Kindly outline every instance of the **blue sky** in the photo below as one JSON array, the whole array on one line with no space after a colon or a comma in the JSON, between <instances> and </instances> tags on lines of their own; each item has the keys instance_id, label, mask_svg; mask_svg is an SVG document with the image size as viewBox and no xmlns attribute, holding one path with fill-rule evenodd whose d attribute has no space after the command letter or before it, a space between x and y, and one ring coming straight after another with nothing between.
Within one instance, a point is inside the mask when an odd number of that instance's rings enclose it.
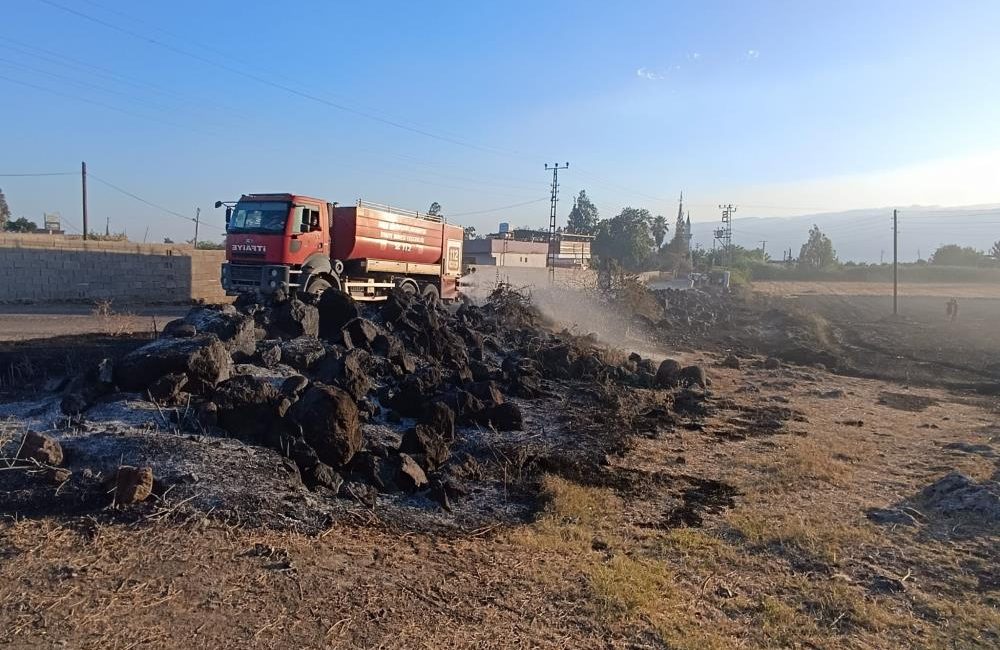
<instances>
[{"instance_id":1,"label":"blue sky","mask_svg":"<svg viewBox=\"0 0 1000 650\"><path fill-rule=\"evenodd\" d=\"M500 221L542 225L548 218L548 181L543 162L570 161L562 180L560 216L566 215L574 192L585 188L607 217L629 204L672 216L682 189L697 221L718 219L717 203L739 203L739 216L770 216L888 205L1000 203L1000 122L994 114L1000 98L1000 2L601 2L407 3L123 2L112 0L7 0L0 35L0 174L75 171L85 159L92 174L90 208L93 227L126 228L133 239L190 236L184 220L119 193L98 178L184 216L202 207L208 237L223 219L211 203L252 191L291 191L349 203L360 197L423 210L436 199L455 220L489 231ZM79 228L79 180L71 176L0 178L14 213L35 218L55 209Z\"/></svg>"}]
</instances>

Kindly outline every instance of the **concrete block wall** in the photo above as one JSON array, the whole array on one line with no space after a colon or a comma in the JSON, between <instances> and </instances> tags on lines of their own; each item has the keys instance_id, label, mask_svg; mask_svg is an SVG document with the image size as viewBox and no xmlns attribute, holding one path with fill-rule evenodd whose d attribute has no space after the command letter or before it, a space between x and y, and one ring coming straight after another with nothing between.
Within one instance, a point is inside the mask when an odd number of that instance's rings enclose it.
<instances>
[{"instance_id":1,"label":"concrete block wall","mask_svg":"<svg viewBox=\"0 0 1000 650\"><path fill-rule=\"evenodd\" d=\"M155 303L200 301L217 302L227 300L219 282L219 271L225 251L198 251L186 246L89 241L46 235L18 235L7 233L0 236L0 302L43 302L113 300L132 303Z\"/></svg>"}]
</instances>

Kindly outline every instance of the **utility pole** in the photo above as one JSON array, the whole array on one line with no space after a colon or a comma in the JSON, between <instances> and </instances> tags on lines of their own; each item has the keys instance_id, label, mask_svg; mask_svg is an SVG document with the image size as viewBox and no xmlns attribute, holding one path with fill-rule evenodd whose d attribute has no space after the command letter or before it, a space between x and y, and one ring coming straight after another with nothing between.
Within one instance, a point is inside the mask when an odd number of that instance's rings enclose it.
<instances>
[{"instance_id":1,"label":"utility pole","mask_svg":"<svg viewBox=\"0 0 1000 650\"><path fill-rule=\"evenodd\" d=\"M110 237L110 216L106 217L106 226L105 235L106 237Z\"/></svg>"},{"instance_id":2,"label":"utility pole","mask_svg":"<svg viewBox=\"0 0 1000 650\"><path fill-rule=\"evenodd\" d=\"M556 163L550 166L547 162L545 165L545 170L551 170L553 175L551 187L551 198L549 228L548 239L548 257L549 277L550 283L554 283L555 277L555 263L557 255L555 248L556 214L558 195L558 171L568 169L569 163L562 164Z\"/></svg>"},{"instance_id":3,"label":"utility pole","mask_svg":"<svg viewBox=\"0 0 1000 650\"><path fill-rule=\"evenodd\" d=\"M766 240L762 240L758 243L761 243L762 259L762 260L766 261L766 245L767 241Z\"/></svg>"},{"instance_id":4,"label":"utility pole","mask_svg":"<svg viewBox=\"0 0 1000 650\"><path fill-rule=\"evenodd\" d=\"M83 239L85 242L88 238L88 216L87 193L87 178L86 163L81 161L82 200L82 213L83 235Z\"/></svg>"},{"instance_id":5,"label":"utility pole","mask_svg":"<svg viewBox=\"0 0 1000 650\"><path fill-rule=\"evenodd\" d=\"M200 219L200 206L196 210L196 216L194 220L195 226L194 238L193 247L197 250L198 242L198 234Z\"/></svg>"},{"instance_id":6,"label":"utility pole","mask_svg":"<svg viewBox=\"0 0 1000 650\"><path fill-rule=\"evenodd\" d=\"M893 213L893 314L898 316L898 210L894 208Z\"/></svg>"},{"instance_id":7,"label":"utility pole","mask_svg":"<svg viewBox=\"0 0 1000 650\"><path fill-rule=\"evenodd\" d=\"M736 207L731 204L725 205L720 204L719 207L722 211L722 222L723 226L717 231L723 243L723 258L725 262L725 266L730 266L732 262L732 213L736 211Z\"/></svg>"}]
</instances>

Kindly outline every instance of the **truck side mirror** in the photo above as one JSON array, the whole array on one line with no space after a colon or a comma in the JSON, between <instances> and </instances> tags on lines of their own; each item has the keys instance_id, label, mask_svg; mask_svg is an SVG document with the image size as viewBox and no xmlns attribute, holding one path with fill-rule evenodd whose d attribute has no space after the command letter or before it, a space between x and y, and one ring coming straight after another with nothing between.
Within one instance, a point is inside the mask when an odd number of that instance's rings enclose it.
<instances>
[{"instance_id":1,"label":"truck side mirror","mask_svg":"<svg viewBox=\"0 0 1000 650\"><path fill-rule=\"evenodd\" d=\"M226 208L225 219L225 223L227 227L228 228L232 214L232 210L231 206Z\"/></svg>"}]
</instances>

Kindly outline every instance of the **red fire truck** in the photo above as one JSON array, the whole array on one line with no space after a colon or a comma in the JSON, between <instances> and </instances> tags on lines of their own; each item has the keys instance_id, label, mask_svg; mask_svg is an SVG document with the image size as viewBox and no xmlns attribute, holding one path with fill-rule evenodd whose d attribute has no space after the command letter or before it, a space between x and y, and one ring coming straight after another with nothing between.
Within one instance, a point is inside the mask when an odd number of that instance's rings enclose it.
<instances>
[{"instance_id":1,"label":"red fire truck","mask_svg":"<svg viewBox=\"0 0 1000 650\"><path fill-rule=\"evenodd\" d=\"M457 299L462 260L463 230L461 226L444 223L441 217L360 201L356 205L344 206L296 194L246 194L235 203L216 202L216 208L226 205L226 260L221 270L222 286L230 296L252 291L268 294L278 291L319 293L331 289L345 292L357 300L372 301L383 300L394 287L432 299Z\"/></svg>"}]
</instances>

